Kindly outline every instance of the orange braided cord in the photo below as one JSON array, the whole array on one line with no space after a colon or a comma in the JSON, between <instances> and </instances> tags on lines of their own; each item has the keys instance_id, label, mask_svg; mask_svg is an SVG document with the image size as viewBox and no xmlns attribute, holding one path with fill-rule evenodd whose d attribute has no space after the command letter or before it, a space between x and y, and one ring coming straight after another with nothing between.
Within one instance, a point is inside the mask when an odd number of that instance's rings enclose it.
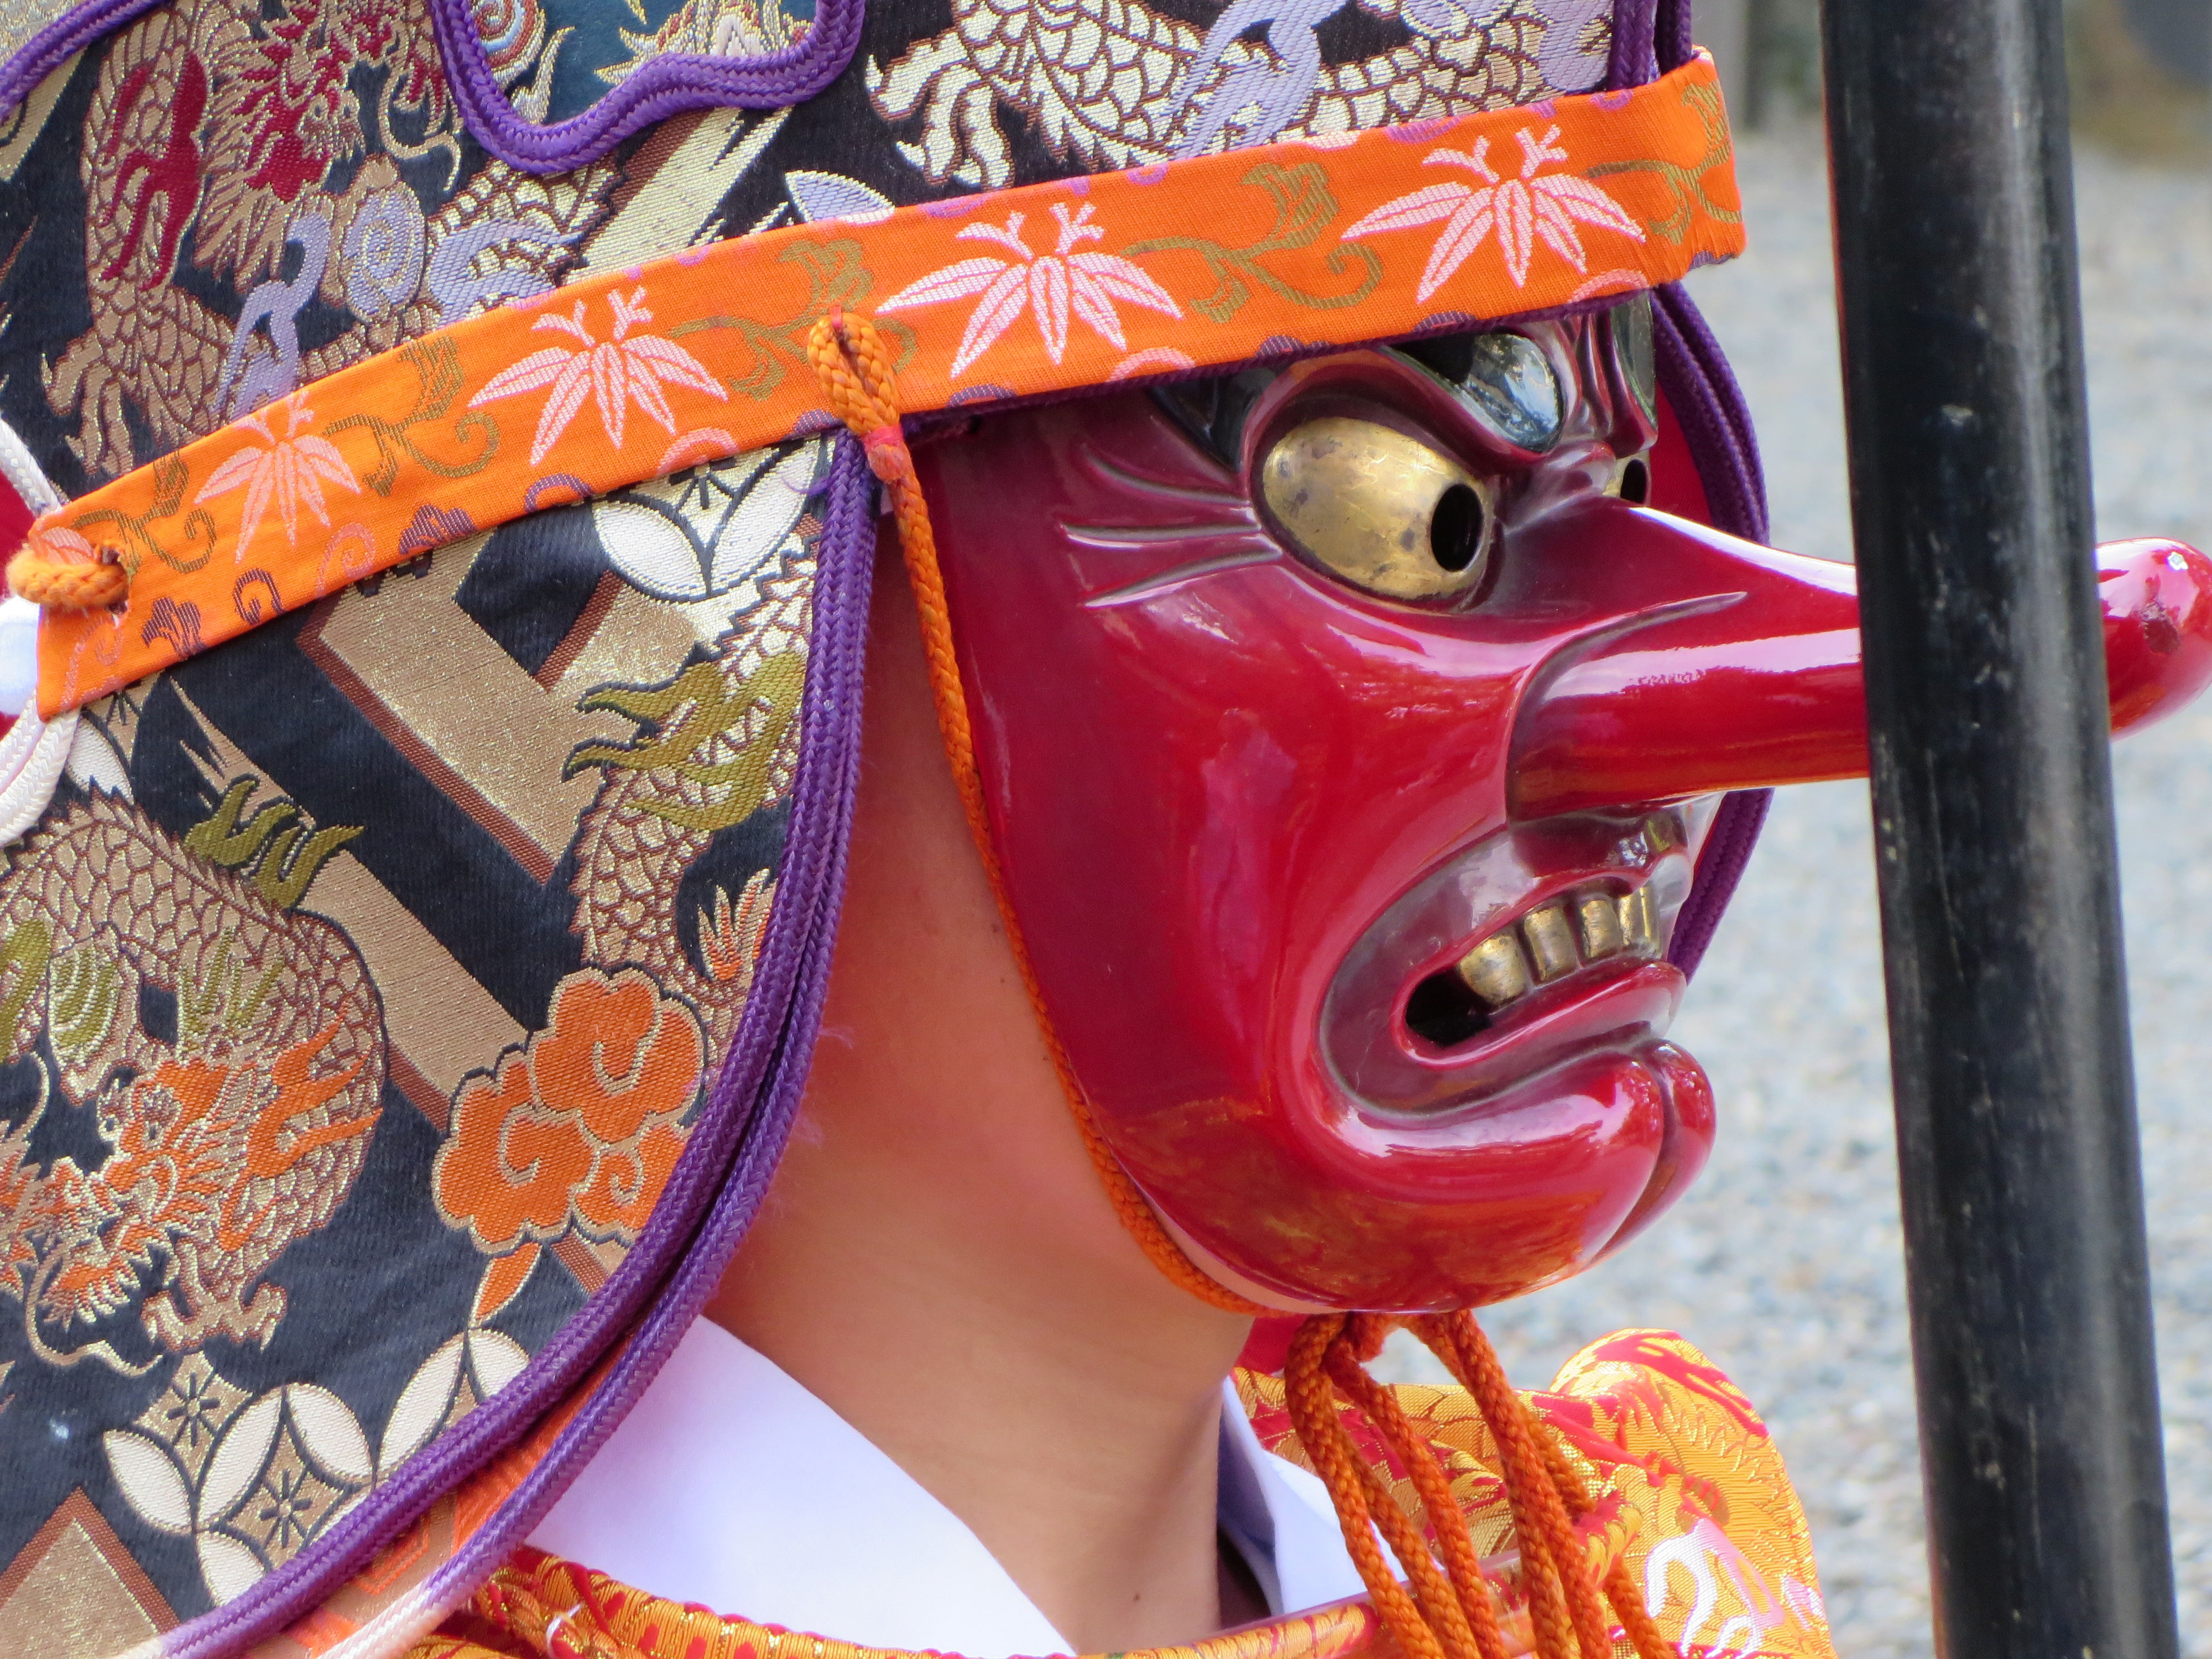
<instances>
[{"instance_id":1,"label":"orange braided cord","mask_svg":"<svg viewBox=\"0 0 2212 1659\"><path fill-rule=\"evenodd\" d=\"M1601 1589L1639 1659L1680 1659L1679 1650L1668 1641L1650 1613L1625 1559L1615 1558L1602 1573ZM1542 1455L1548 1472L1571 1516L1578 1522L1593 1507L1585 1490L1568 1464L1564 1452L1551 1436L1532 1425L1531 1436Z\"/></svg>"},{"instance_id":2,"label":"orange braided cord","mask_svg":"<svg viewBox=\"0 0 2212 1659\"><path fill-rule=\"evenodd\" d=\"M26 550L16 554L7 564L5 576L9 592L42 607L58 611L82 611L102 609L120 603L128 592L129 575L125 568L107 556L91 561L54 556Z\"/></svg>"},{"instance_id":3,"label":"orange braided cord","mask_svg":"<svg viewBox=\"0 0 2212 1659\"><path fill-rule=\"evenodd\" d=\"M1521 1400L1471 1314L1463 1310L1449 1316L1428 1316L1409 1323L1474 1397L1498 1443L1508 1495L1528 1571L1524 1575L1539 1637L1539 1650L1548 1659L1579 1649L1584 1659L1604 1659L1613 1649L1605 1619L1584 1556L1567 1517L1564 1500L1538 1448L1541 1435L1533 1430Z\"/></svg>"},{"instance_id":4,"label":"orange braided cord","mask_svg":"<svg viewBox=\"0 0 2212 1659\"><path fill-rule=\"evenodd\" d=\"M1225 1311L1256 1316L1271 1311L1217 1284L1197 1267L1164 1229L1097 1130L1069 1058L1054 1029L1008 895L988 823L945 589L925 499L902 435L891 355L872 322L835 310L812 325L807 351L830 408L865 444L871 468L887 487L917 608L939 724L949 763L1019 972L1086 1152L1121 1221L1158 1269L1181 1289Z\"/></svg>"},{"instance_id":5,"label":"orange braided cord","mask_svg":"<svg viewBox=\"0 0 2212 1659\"><path fill-rule=\"evenodd\" d=\"M1506 1659L1506 1650L1490 1587L1482 1572L1466 1519L1450 1492L1448 1479L1432 1446L1415 1432L1395 1395L1367 1373L1350 1344L1341 1340L1331 1344L1325 1356L1326 1370L1337 1388L1364 1415L1406 1469L1425 1509L1456 1599L1482 1659Z\"/></svg>"},{"instance_id":6,"label":"orange braided cord","mask_svg":"<svg viewBox=\"0 0 2212 1659\"><path fill-rule=\"evenodd\" d=\"M1502 1407L1495 1395L1475 1387L1456 1353L1438 1347L1431 1328L1443 1322L1432 1316L1409 1322L1409 1327L1437 1352L1474 1401L1498 1446L1501 1468L1522 1558L1522 1580L1535 1639L1535 1651L1545 1659L1567 1659L1577 1646L1553 1565L1554 1554L1539 1525L1528 1493L1527 1448L1522 1444L1517 1463L1509 1420L1501 1421ZM1502 1384L1503 1392L1510 1396L1510 1385Z\"/></svg>"},{"instance_id":7,"label":"orange braided cord","mask_svg":"<svg viewBox=\"0 0 2212 1659\"><path fill-rule=\"evenodd\" d=\"M1415 1600L1445 1651L1457 1656L1472 1645L1478 1659L1503 1659L1508 1649L1492 1597L1470 1540L1449 1582L1438 1574L1427 1543L1378 1469L1357 1450L1340 1416L1332 1412L1326 1423L1317 1426L1361 1472L1370 1514L1407 1573ZM1394 1394L1382 1390L1387 1417L1369 1416L1370 1427L1384 1438L1387 1449L1408 1471L1424 1507L1437 1502L1465 1534L1465 1519L1434 1461L1434 1448L1416 1437ZM1356 1376L1369 1392L1380 1388L1360 1368L1378 1353L1392 1320L1371 1314L1342 1315L1342 1327L1323 1351L1323 1366L1332 1377ZM1416 1451L1438 1475L1434 1497L1422 1489ZM1525 1615L1514 1615L1516 1651L1528 1651L1530 1634ZM1399 1431L1403 1438L1390 1440L1386 1421Z\"/></svg>"},{"instance_id":8,"label":"orange braided cord","mask_svg":"<svg viewBox=\"0 0 2212 1659\"><path fill-rule=\"evenodd\" d=\"M1443 1644L1406 1589L1391 1573L1376 1541L1365 1484L1371 1476L1338 1417L1334 1395L1322 1367L1325 1352L1343 1329L1346 1316L1334 1314L1310 1316L1298 1326L1285 1366L1285 1403L1295 1432L1330 1495L1348 1549L1376 1612L1408 1659L1442 1659ZM1401 1563L1425 1560L1426 1550L1415 1539L1415 1548L1400 1553ZM1393 1503L1382 1509L1404 1519Z\"/></svg>"},{"instance_id":9,"label":"orange braided cord","mask_svg":"<svg viewBox=\"0 0 2212 1659\"><path fill-rule=\"evenodd\" d=\"M1474 1633L1472 1623L1447 1576L1440 1571L1419 1527L1395 1499L1383 1475L1359 1457L1347 1434L1345 1443L1358 1467L1370 1517L1407 1573L1407 1582L1419 1614L1448 1659L1487 1659Z\"/></svg>"},{"instance_id":10,"label":"orange braided cord","mask_svg":"<svg viewBox=\"0 0 2212 1659\"><path fill-rule=\"evenodd\" d=\"M1606 1596L1639 1659L1680 1659L1680 1650L1666 1638L1650 1613L1625 1558L1615 1561L1602 1583Z\"/></svg>"},{"instance_id":11,"label":"orange braided cord","mask_svg":"<svg viewBox=\"0 0 2212 1659\"><path fill-rule=\"evenodd\" d=\"M1358 1472L1367 1516L1406 1571L1407 1583L1419 1615L1446 1659L1485 1659L1473 1634L1471 1626L1446 1576L1440 1571L1419 1528L1395 1499L1382 1475L1361 1456L1339 1418L1337 1432L1345 1435L1340 1446Z\"/></svg>"},{"instance_id":12,"label":"orange braided cord","mask_svg":"<svg viewBox=\"0 0 2212 1659\"><path fill-rule=\"evenodd\" d=\"M1462 1311L1432 1322L1449 1329L1452 1346L1462 1358L1462 1385L1478 1397L1506 1469L1506 1494L1525 1540L1531 1530L1540 1540L1540 1551L1566 1601L1566 1612L1583 1655L1611 1655L1613 1644L1583 1541L1569 1521L1565 1498L1543 1455L1547 1440L1513 1386L1473 1314ZM1529 1520L1519 1517L1525 1505Z\"/></svg>"}]
</instances>

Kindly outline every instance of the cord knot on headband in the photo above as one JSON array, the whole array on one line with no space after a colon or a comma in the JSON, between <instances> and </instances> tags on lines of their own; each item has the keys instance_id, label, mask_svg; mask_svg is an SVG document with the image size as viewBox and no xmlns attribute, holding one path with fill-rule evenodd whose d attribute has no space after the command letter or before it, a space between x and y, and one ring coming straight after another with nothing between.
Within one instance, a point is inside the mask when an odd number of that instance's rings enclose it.
<instances>
[{"instance_id":1,"label":"cord knot on headband","mask_svg":"<svg viewBox=\"0 0 2212 1659\"><path fill-rule=\"evenodd\" d=\"M5 579L10 592L48 610L75 612L100 610L123 602L129 592L130 573L115 546L95 546L72 531L56 527L40 533L34 526L33 537L6 562Z\"/></svg>"}]
</instances>

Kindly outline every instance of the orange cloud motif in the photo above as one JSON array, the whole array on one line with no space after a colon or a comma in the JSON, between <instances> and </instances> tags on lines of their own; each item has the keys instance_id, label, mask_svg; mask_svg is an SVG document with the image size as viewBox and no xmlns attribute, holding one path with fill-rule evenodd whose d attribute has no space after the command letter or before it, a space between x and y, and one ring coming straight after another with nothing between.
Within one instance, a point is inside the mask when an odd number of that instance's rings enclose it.
<instances>
[{"instance_id":1,"label":"orange cloud motif","mask_svg":"<svg viewBox=\"0 0 2212 1659\"><path fill-rule=\"evenodd\" d=\"M477 1297L474 1318L487 1319L519 1293L544 1249L574 1230L591 1240L632 1243L666 1182L689 1134L680 1118L695 1097L708 1056L704 1031L688 1005L665 995L643 970L586 968L567 975L556 988L545 1027L501 1054L492 1071L471 1073L455 1092L448 1134L433 1167L434 1197L450 1225L467 1228L478 1248L492 1257Z\"/></svg>"}]
</instances>

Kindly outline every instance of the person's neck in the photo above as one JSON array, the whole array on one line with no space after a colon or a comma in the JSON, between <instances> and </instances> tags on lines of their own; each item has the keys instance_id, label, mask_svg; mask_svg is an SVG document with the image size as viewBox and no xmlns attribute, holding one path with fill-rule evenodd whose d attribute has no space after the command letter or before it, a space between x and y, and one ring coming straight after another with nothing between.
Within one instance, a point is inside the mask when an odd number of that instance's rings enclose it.
<instances>
[{"instance_id":1,"label":"person's neck","mask_svg":"<svg viewBox=\"0 0 2212 1659\"><path fill-rule=\"evenodd\" d=\"M965 1522L1057 1630L1082 1653L1187 1642L1221 1628L1229 1585L1217 1585L1216 1500L1220 1388L1249 1330L1249 1322L1200 1303L1165 1280L1121 1227L1084 1151L1022 987L937 740L912 613L895 563L881 567L872 628L863 757L843 920L803 1119L763 1212L707 1313L812 1391ZM1265 1610L1231 1603L1233 1623Z\"/></svg>"},{"instance_id":2,"label":"person's neck","mask_svg":"<svg viewBox=\"0 0 2212 1659\"><path fill-rule=\"evenodd\" d=\"M1192 1303L1195 1320L1171 1304L1139 1316L1137 1301L1049 1294L1031 1255L1012 1245L982 1255L959 1249L924 1216L890 1217L872 1206L873 1225L839 1226L833 1243L785 1209L760 1228L708 1314L808 1388L962 1519L1077 1653L1111 1652L1188 1642L1223 1627L1215 1541L1220 1385L1242 1339L1234 1323ZM1231 1607L1231 1620L1264 1610Z\"/></svg>"}]
</instances>

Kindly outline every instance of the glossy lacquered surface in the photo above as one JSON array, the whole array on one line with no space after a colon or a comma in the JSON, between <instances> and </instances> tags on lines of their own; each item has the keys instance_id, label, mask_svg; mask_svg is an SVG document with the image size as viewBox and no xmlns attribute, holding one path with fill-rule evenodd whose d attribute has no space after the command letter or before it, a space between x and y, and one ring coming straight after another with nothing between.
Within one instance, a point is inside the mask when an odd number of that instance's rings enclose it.
<instances>
[{"instance_id":1,"label":"glossy lacquered surface","mask_svg":"<svg viewBox=\"0 0 2212 1659\"><path fill-rule=\"evenodd\" d=\"M1546 676L1518 715L1511 791L1516 813L1533 816L1578 811L1627 799L1663 799L1687 793L1861 776L1867 771L1866 722L1853 569L1850 568L1729 544L1721 556L1746 575L1740 597L1673 620L1660 620L1575 656ZM2191 700L2212 677L2212 562L2180 543L2144 540L2106 544L2098 553L2112 731L2124 736ZM1681 541L1717 534L1648 514L1604 532L1613 556L1718 571ZM1571 568L1582 528L1567 518L1531 533L1527 554Z\"/></svg>"},{"instance_id":2,"label":"glossy lacquered surface","mask_svg":"<svg viewBox=\"0 0 2212 1659\"><path fill-rule=\"evenodd\" d=\"M1352 354L1287 371L1262 394L1227 465L1139 392L1000 416L918 453L950 592L994 836L1050 1017L1110 1145L1165 1218L1233 1273L1291 1303L1401 1310L1492 1302L1577 1270L1656 1215L1694 1176L1712 1143L1714 1103L1703 1073L1663 1036L1683 991L1680 973L1655 953L1587 959L1445 1042L1408 1022L1407 1006L1480 941L1577 895L1649 893L1659 945L1688 887L1711 790L1864 772L1850 571L1756 547L1601 492L1648 433L1595 374L1571 326L1546 338L1573 380L1566 431L1546 457L1510 453L1452 398L1379 354ZM1498 538L1476 597L1427 607L1368 595L1292 549L1252 486L1273 434L1346 409L1392 419L1498 483ZM2143 715L2197 688L2212 669L2212 565L2164 545L2137 550L2105 591L2125 612L2113 629L2116 697ZM1662 445L1652 499L1695 500Z\"/></svg>"}]
</instances>

